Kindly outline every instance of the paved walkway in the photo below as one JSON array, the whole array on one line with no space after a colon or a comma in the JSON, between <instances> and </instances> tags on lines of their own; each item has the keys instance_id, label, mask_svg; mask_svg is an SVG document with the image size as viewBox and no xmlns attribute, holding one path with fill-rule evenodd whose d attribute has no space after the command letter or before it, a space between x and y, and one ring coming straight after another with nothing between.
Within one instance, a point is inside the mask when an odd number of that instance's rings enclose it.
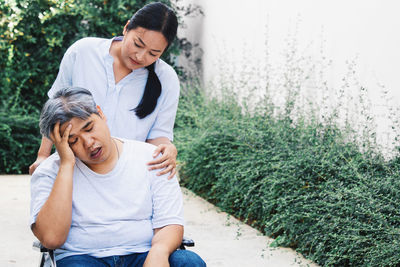
<instances>
[{"instance_id":1,"label":"paved walkway","mask_svg":"<svg viewBox=\"0 0 400 267\"><path fill-rule=\"evenodd\" d=\"M202 256L208 266L247 267L255 267L262 266L275 267L298 266L317 266L290 249L284 248L272 248L268 247L272 240L250 227L238 221L225 213L221 212L208 202L196 196L188 190L184 190L185 221L186 219L185 234L195 240L196 246L192 249ZM0 267L14 267L18 266L25 267L38 266L39 253L31 248L34 238L28 226L30 193L29 192L29 175L9 176L0 176L0 235L2 239L0 246Z\"/></svg>"}]
</instances>

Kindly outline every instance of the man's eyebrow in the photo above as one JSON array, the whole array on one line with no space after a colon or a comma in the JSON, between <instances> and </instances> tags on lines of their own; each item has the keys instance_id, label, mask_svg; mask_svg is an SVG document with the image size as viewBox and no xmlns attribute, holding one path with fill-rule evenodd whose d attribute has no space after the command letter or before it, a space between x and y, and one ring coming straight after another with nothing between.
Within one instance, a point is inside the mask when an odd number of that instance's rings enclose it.
<instances>
[{"instance_id":1,"label":"man's eyebrow","mask_svg":"<svg viewBox=\"0 0 400 267\"><path fill-rule=\"evenodd\" d=\"M140 37L137 37L137 38L141 43L142 45L146 46L146 45ZM161 50L153 49L151 49L152 51L157 52L161 52Z\"/></svg>"},{"instance_id":2,"label":"man's eyebrow","mask_svg":"<svg viewBox=\"0 0 400 267\"><path fill-rule=\"evenodd\" d=\"M81 129L82 130L83 130L89 127L93 122L94 121L90 121L86 123ZM70 134L68 138L70 138L74 136L74 134L71 134L71 136Z\"/></svg>"}]
</instances>

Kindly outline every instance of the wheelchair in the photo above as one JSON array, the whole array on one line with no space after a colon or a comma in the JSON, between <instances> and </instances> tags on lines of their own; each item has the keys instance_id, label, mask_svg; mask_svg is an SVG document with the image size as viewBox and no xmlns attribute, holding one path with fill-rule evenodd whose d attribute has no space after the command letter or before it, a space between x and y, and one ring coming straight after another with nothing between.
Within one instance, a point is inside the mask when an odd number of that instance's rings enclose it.
<instances>
[{"instance_id":1,"label":"wheelchair","mask_svg":"<svg viewBox=\"0 0 400 267\"><path fill-rule=\"evenodd\" d=\"M37 250L41 252L39 263L38 267L57 267L54 252L54 250L45 247L40 243L41 242L37 240L33 242L33 249ZM183 250L185 250L187 246L188 247L194 247L195 244L193 240L189 238L185 237L183 237L182 243L178 249Z\"/></svg>"}]
</instances>

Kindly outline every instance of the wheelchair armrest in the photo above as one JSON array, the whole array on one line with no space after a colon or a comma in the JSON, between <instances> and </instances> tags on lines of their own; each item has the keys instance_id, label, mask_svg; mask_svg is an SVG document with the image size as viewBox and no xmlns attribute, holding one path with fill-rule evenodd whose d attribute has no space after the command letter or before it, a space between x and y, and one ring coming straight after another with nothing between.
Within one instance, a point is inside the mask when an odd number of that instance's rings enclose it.
<instances>
[{"instance_id":1,"label":"wheelchair armrest","mask_svg":"<svg viewBox=\"0 0 400 267\"><path fill-rule=\"evenodd\" d=\"M193 247L195 246L195 242L191 239L186 237L183 237L182 242L179 248L179 249L184 250L185 250L185 247Z\"/></svg>"},{"instance_id":2,"label":"wheelchair armrest","mask_svg":"<svg viewBox=\"0 0 400 267\"><path fill-rule=\"evenodd\" d=\"M182 243L184 246L193 247L195 246L195 242L191 239L186 237L183 237Z\"/></svg>"},{"instance_id":3,"label":"wheelchair armrest","mask_svg":"<svg viewBox=\"0 0 400 267\"><path fill-rule=\"evenodd\" d=\"M186 246L187 247L193 247L195 246L195 242L192 239L185 237L184 236L181 244L179 248L184 250ZM48 252L53 251L43 246L40 242L41 241L35 240L33 243L33 249L38 250L41 252Z\"/></svg>"},{"instance_id":4,"label":"wheelchair armrest","mask_svg":"<svg viewBox=\"0 0 400 267\"><path fill-rule=\"evenodd\" d=\"M33 249L38 250L41 252L48 252L51 250L43 246L40 242L41 241L35 240L33 243Z\"/></svg>"}]
</instances>

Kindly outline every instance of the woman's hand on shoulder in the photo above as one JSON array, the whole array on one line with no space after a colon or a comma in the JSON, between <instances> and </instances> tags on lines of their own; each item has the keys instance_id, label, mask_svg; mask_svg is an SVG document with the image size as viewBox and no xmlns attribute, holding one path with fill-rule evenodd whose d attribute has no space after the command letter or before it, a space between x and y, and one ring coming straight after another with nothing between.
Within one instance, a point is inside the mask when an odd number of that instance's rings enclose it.
<instances>
[{"instance_id":1,"label":"woman's hand on shoulder","mask_svg":"<svg viewBox=\"0 0 400 267\"><path fill-rule=\"evenodd\" d=\"M176 172L176 166L177 150L174 144L170 143L168 144L159 144L153 154L153 158L156 158L161 152L162 156L149 162L146 164L150 165L149 170L162 169L164 169L156 174L159 176L162 175L169 173L168 179L172 179L175 176Z\"/></svg>"}]
</instances>

